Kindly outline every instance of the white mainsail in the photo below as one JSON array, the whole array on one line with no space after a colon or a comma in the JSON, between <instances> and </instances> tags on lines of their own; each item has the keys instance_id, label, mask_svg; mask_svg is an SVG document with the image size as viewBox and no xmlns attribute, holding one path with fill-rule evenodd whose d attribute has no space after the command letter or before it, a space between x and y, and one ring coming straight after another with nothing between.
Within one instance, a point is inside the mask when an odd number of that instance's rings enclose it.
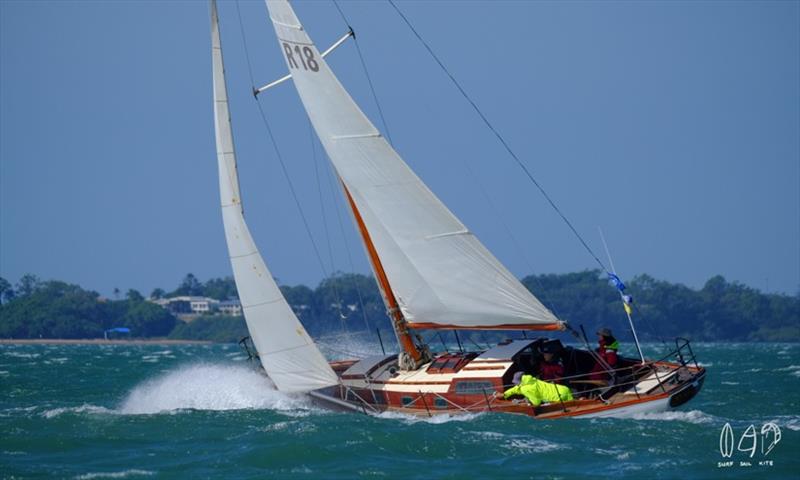
<instances>
[{"instance_id":1,"label":"white mainsail","mask_svg":"<svg viewBox=\"0 0 800 480\"><path fill-rule=\"evenodd\" d=\"M222 213L227 243L237 289L242 305L247 326L264 368L279 390L290 392L314 390L339 383L336 375L297 318L280 291L257 249L244 219L240 197L223 61L216 3L211 0L212 46L215 127Z\"/></svg>"},{"instance_id":2,"label":"white mainsail","mask_svg":"<svg viewBox=\"0 0 800 480\"><path fill-rule=\"evenodd\" d=\"M497 328L501 327L560 328L561 322L528 291L437 198L397 154L347 93L305 31L287 0L266 0L267 7L294 83L313 126L365 225L402 314L411 327Z\"/></svg>"}]
</instances>

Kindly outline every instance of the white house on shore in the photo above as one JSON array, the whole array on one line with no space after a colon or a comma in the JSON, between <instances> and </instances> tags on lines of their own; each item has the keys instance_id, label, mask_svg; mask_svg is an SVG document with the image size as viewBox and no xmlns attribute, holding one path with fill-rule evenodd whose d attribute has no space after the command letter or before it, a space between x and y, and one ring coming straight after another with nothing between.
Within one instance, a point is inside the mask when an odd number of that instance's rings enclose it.
<instances>
[{"instance_id":1,"label":"white house on shore","mask_svg":"<svg viewBox=\"0 0 800 480\"><path fill-rule=\"evenodd\" d=\"M150 301L161 306L176 315L196 315L211 314L219 312L226 315L237 316L242 315L242 311L241 304L238 299L232 300L220 301L212 298L196 296L179 296L170 298L152 299Z\"/></svg>"},{"instance_id":2,"label":"white house on shore","mask_svg":"<svg viewBox=\"0 0 800 480\"><path fill-rule=\"evenodd\" d=\"M237 299L230 299L225 301L219 302L218 309L221 314L232 316L242 316L242 307L241 302Z\"/></svg>"}]
</instances>

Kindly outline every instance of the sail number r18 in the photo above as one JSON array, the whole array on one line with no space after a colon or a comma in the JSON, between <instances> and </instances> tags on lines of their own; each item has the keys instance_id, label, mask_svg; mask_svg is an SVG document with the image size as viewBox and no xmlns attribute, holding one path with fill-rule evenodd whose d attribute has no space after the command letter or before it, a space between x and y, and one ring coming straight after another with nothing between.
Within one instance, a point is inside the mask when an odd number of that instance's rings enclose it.
<instances>
[{"instance_id":1,"label":"sail number r18","mask_svg":"<svg viewBox=\"0 0 800 480\"><path fill-rule=\"evenodd\" d=\"M298 44L293 47L284 41L283 46L287 61L290 68L299 68L301 63L304 70L310 70L314 72L319 71L319 65L314 56L313 50L308 45L301 48ZM298 65L298 58L300 63Z\"/></svg>"}]
</instances>

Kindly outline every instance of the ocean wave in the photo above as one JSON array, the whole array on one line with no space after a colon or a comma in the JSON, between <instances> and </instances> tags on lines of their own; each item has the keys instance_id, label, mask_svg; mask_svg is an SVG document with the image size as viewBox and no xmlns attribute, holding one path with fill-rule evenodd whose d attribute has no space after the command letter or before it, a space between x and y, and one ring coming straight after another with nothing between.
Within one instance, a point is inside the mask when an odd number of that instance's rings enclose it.
<instances>
[{"instance_id":1,"label":"ocean wave","mask_svg":"<svg viewBox=\"0 0 800 480\"><path fill-rule=\"evenodd\" d=\"M741 383L737 382L722 381L721 384L724 385L738 385Z\"/></svg>"},{"instance_id":2,"label":"ocean wave","mask_svg":"<svg viewBox=\"0 0 800 480\"><path fill-rule=\"evenodd\" d=\"M431 416L425 416L409 414L393 411L386 411L372 415L372 416L383 419L400 420L405 423L410 424L421 422L432 424L442 424L454 421L470 421L482 415L482 413L472 413L456 414L452 415L448 414L439 414Z\"/></svg>"},{"instance_id":3,"label":"ocean wave","mask_svg":"<svg viewBox=\"0 0 800 480\"><path fill-rule=\"evenodd\" d=\"M477 437L482 438L481 443L486 440L490 443L495 444L499 444L503 449L523 454L540 453L566 449L569 448L567 446L539 438L520 435L510 434L488 431L476 432Z\"/></svg>"},{"instance_id":4,"label":"ocean wave","mask_svg":"<svg viewBox=\"0 0 800 480\"><path fill-rule=\"evenodd\" d=\"M634 414L630 418L637 420L679 421L682 421L694 424L708 424L713 423L718 420L713 416L705 413L699 410L693 410L689 411L672 411Z\"/></svg>"},{"instance_id":5,"label":"ocean wave","mask_svg":"<svg viewBox=\"0 0 800 480\"><path fill-rule=\"evenodd\" d=\"M789 365L789 366L781 368L775 369L775 371L790 371L788 372L800 371L800 365Z\"/></svg>"},{"instance_id":6,"label":"ocean wave","mask_svg":"<svg viewBox=\"0 0 800 480\"><path fill-rule=\"evenodd\" d=\"M529 438L527 439L511 439L505 446L505 448L524 454L539 453L548 452L567 448L562 445L541 439Z\"/></svg>"},{"instance_id":7,"label":"ocean wave","mask_svg":"<svg viewBox=\"0 0 800 480\"><path fill-rule=\"evenodd\" d=\"M32 359L39 358L41 355L38 353L32 353L34 354L26 353L20 353L13 351L8 351L3 353L7 356L18 358Z\"/></svg>"},{"instance_id":8,"label":"ocean wave","mask_svg":"<svg viewBox=\"0 0 800 480\"><path fill-rule=\"evenodd\" d=\"M782 415L784 416L779 416L770 421L782 428L787 428L793 431L800 431L800 416L796 415Z\"/></svg>"},{"instance_id":9,"label":"ocean wave","mask_svg":"<svg viewBox=\"0 0 800 480\"><path fill-rule=\"evenodd\" d=\"M608 449L596 448L592 450L599 455L603 455L614 456L615 459L620 460L627 460L630 456L631 452L626 451L619 449Z\"/></svg>"},{"instance_id":10,"label":"ocean wave","mask_svg":"<svg viewBox=\"0 0 800 480\"><path fill-rule=\"evenodd\" d=\"M31 406L29 407L16 407L5 409L0 412L0 417L6 418L9 417L17 417L20 413L27 414L34 411L39 408L36 406Z\"/></svg>"},{"instance_id":11,"label":"ocean wave","mask_svg":"<svg viewBox=\"0 0 800 480\"><path fill-rule=\"evenodd\" d=\"M67 413L78 414L88 413L93 414L113 414L114 411L101 406L99 406L88 404L84 404L77 407L61 407L53 409L45 410L41 415L46 418L50 419Z\"/></svg>"},{"instance_id":12,"label":"ocean wave","mask_svg":"<svg viewBox=\"0 0 800 480\"><path fill-rule=\"evenodd\" d=\"M73 478L80 480L88 480L106 478L124 478L136 476L151 476L156 474L156 472L138 469L131 469L117 472L96 472L79 475Z\"/></svg>"},{"instance_id":13,"label":"ocean wave","mask_svg":"<svg viewBox=\"0 0 800 480\"><path fill-rule=\"evenodd\" d=\"M124 414L152 414L185 410L211 410L266 409L284 411L303 409L310 409L310 400L304 396L295 396L279 392L265 375L245 366L200 363L183 366L140 384L131 390L127 396L121 403L117 411Z\"/></svg>"}]
</instances>

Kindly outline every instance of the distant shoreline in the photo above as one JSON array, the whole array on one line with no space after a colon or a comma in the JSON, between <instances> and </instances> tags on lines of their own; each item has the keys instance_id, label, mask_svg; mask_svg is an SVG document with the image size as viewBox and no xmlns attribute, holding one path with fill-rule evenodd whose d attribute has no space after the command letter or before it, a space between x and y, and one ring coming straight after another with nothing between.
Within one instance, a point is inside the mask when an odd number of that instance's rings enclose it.
<instances>
[{"instance_id":1,"label":"distant shoreline","mask_svg":"<svg viewBox=\"0 0 800 480\"><path fill-rule=\"evenodd\" d=\"M95 344L102 345L146 345L150 344L157 345L205 344L212 344L216 342L201 340L154 339L93 339L50 339L43 338L39 339L0 339L0 345L13 345L17 344L21 345L30 344L46 344L63 345L67 344L84 345L91 345Z\"/></svg>"}]
</instances>

